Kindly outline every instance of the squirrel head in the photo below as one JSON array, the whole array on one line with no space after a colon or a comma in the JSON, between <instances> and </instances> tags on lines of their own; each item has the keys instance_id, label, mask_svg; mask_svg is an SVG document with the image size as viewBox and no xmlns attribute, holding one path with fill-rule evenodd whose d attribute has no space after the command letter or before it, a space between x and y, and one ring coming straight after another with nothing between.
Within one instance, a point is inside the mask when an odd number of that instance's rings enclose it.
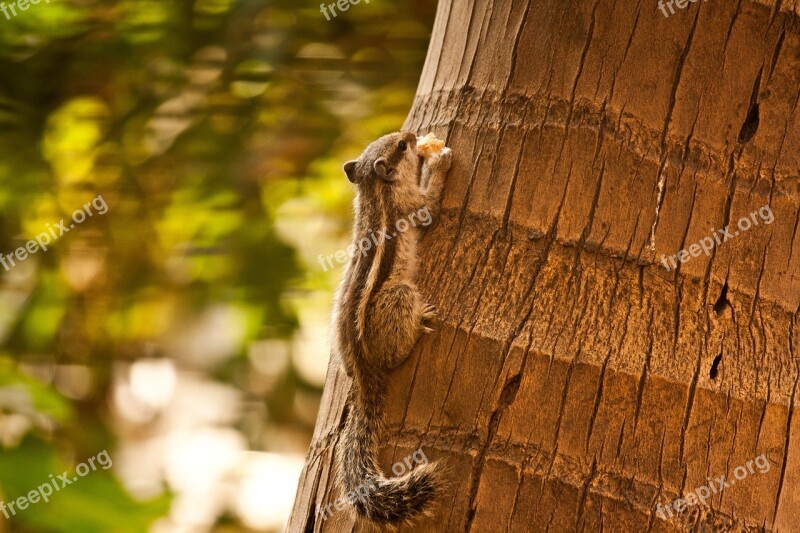
<instances>
[{"instance_id":1,"label":"squirrel head","mask_svg":"<svg viewBox=\"0 0 800 533\"><path fill-rule=\"evenodd\" d=\"M417 136L411 132L396 132L384 136L371 143L364 151L358 159L346 162L344 166L344 171L350 181L358 186L367 185L378 180L390 184L400 181L409 180L414 180L419 184L419 177L422 167L422 158L417 150Z\"/></svg>"}]
</instances>

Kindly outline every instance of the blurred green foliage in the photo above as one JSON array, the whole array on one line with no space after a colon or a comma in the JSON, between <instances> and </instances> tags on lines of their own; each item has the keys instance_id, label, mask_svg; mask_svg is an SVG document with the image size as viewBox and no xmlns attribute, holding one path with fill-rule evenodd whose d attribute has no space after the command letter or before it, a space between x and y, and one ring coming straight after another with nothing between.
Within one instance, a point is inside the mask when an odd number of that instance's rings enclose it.
<instances>
[{"instance_id":1,"label":"blurred green foliage","mask_svg":"<svg viewBox=\"0 0 800 533\"><path fill-rule=\"evenodd\" d=\"M107 214L93 216L9 271L0 270L0 500L19 496L102 449L112 450L120 437L111 398L116 365L144 358L180 358L172 343L209 311L223 306L236 316L242 332L232 336L231 355L211 362L182 359L179 364L243 391L247 398L266 407L259 426L290 426L309 435L314 423L295 413L298 390L319 394L319 383L308 382L290 364L267 389L253 390L248 348L253 341L290 339L301 324L299 317L310 293L322 292L325 304L339 272L321 272L315 256L332 252L347 231L352 190L340 171L342 162L358 154L367 142L401 125L410 106L426 51L435 7L433 2L372 0L326 21L317 3L292 0L53 0L33 5L9 18L0 13L0 254L7 255L101 194L108 206ZM0 531L145 531L155 518L167 514L169 486L160 497L143 502L129 496L109 471L96 472L49 502L6 522L0 516ZM269 437L239 427L254 450L269 447Z\"/></svg>"},{"instance_id":2,"label":"blurred green foliage","mask_svg":"<svg viewBox=\"0 0 800 533\"><path fill-rule=\"evenodd\" d=\"M52 449L37 439L31 437L20 446L0 456L0 476L4 481L4 493L6 502L23 496L38 488L44 494L52 493L45 502L39 495L39 501L25 510L9 509L9 514L16 510L18 518L26 527L40 531L79 531L87 533L107 533L112 531L122 533L134 533L146 531L153 519L166 513L168 509L168 499L163 497L145 504L134 501L108 471L99 466L81 479L57 457ZM58 490L39 488L53 481L59 488L64 483L58 478L65 473L68 480L78 478L69 485Z\"/></svg>"}]
</instances>

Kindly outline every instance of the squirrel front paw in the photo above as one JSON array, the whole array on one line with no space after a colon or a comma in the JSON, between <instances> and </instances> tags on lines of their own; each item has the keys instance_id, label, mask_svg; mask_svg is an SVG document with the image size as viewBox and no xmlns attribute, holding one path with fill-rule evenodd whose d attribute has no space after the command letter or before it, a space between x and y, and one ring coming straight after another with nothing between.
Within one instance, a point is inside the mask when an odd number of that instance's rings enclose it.
<instances>
[{"instance_id":1,"label":"squirrel front paw","mask_svg":"<svg viewBox=\"0 0 800 533\"><path fill-rule=\"evenodd\" d=\"M424 163L431 171L439 173L445 173L449 170L452 163L452 153L450 148L444 147L437 154L433 154L426 158Z\"/></svg>"}]
</instances>

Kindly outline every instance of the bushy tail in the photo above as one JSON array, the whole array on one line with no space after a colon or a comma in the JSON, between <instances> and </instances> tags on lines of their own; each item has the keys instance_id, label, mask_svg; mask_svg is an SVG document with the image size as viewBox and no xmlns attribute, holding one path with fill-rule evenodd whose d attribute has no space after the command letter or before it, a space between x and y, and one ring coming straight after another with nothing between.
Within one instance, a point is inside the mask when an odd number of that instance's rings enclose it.
<instances>
[{"instance_id":1,"label":"bushy tail","mask_svg":"<svg viewBox=\"0 0 800 533\"><path fill-rule=\"evenodd\" d=\"M343 440L339 444L339 473L340 485L344 492L343 496L350 501L358 514L376 522L393 525L409 521L427 512L441 485L435 463L422 464L398 477L388 478L382 475L376 460L376 441L382 431L381 417L383 412L382 394L376 393L374 398L366 397L356 398L352 388L347 401L350 409L343 434Z\"/></svg>"}]
</instances>

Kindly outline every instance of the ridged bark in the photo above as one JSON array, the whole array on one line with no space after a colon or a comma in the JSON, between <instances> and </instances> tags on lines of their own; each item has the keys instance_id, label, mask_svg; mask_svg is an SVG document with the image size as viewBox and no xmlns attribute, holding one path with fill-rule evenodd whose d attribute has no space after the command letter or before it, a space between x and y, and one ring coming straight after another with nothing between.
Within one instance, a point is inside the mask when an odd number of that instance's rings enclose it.
<instances>
[{"instance_id":1,"label":"ridged bark","mask_svg":"<svg viewBox=\"0 0 800 533\"><path fill-rule=\"evenodd\" d=\"M404 127L418 132L435 131L453 149L454 163L445 188L442 216L423 238L418 280L423 292L441 312L435 332L420 342L407 362L391 375L387 437L380 453L384 470L422 446L429 459L445 459L452 488L433 516L407 531L777 531L800 532L800 417L797 412L800 287L800 116L800 26L796 1L714 0L692 3L666 18L654 3L629 0L441 0L416 100ZM288 531L355 531L351 513L342 511L325 521L314 518L317 509L335 499L333 460L349 381L335 357L331 364L315 434ZM656 512L656 503L664 504L744 465L761 454L768 456L770 472L751 474L707 501L665 521ZM730 225L767 204L775 221L758 225L668 271L660 261Z\"/></svg>"}]
</instances>

